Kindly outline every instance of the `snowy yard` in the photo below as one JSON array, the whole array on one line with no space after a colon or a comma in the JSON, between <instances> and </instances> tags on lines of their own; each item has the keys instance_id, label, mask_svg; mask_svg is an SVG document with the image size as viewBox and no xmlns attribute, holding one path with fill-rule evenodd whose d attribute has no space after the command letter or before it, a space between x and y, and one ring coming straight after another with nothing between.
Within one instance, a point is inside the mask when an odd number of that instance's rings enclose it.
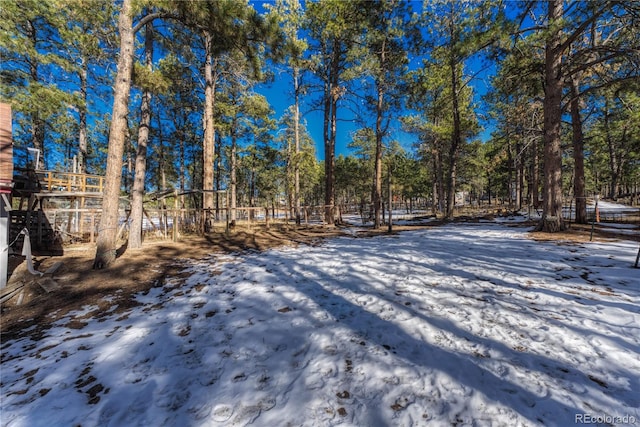
<instances>
[{"instance_id":1,"label":"snowy yard","mask_svg":"<svg viewBox=\"0 0 640 427\"><path fill-rule=\"evenodd\" d=\"M562 244L529 240L526 229L494 224L445 226L374 238L335 238L318 245L278 249L234 256L220 255L185 265L186 273L138 298L141 304L124 315L112 313L97 317L92 306L61 320L40 339L2 342L1 425L16 427L57 426L327 426L574 425L585 421L624 425L640 425L640 270L632 268L638 248L638 242Z\"/></svg>"}]
</instances>

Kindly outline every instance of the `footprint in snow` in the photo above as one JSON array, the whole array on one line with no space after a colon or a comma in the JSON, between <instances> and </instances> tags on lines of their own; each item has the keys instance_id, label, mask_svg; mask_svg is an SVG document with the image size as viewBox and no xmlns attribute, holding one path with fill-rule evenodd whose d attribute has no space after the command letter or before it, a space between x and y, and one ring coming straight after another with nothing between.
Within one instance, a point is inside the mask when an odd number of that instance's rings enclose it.
<instances>
[{"instance_id":1,"label":"footprint in snow","mask_svg":"<svg viewBox=\"0 0 640 427\"><path fill-rule=\"evenodd\" d=\"M188 408L189 413L191 413L193 418L199 421L205 419L211 415L211 407L209 403L205 401L197 404L195 404Z\"/></svg>"},{"instance_id":2,"label":"footprint in snow","mask_svg":"<svg viewBox=\"0 0 640 427\"><path fill-rule=\"evenodd\" d=\"M389 406L395 412L401 411L407 408L411 404L415 402L415 395L411 393L405 395L401 395L395 399L394 403Z\"/></svg>"},{"instance_id":3,"label":"footprint in snow","mask_svg":"<svg viewBox=\"0 0 640 427\"><path fill-rule=\"evenodd\" d=\"M215 384L219 379L222 374L222 370L223 369L219 368L212 371L202 372L197 376L199 384L203 386L209 386Z\"/></svg>"},{"instance_id":4,"label":"footprint in snow","mask_svg":"<svg viewBox=\"0 0 640 427\"><path fill-rule=\"evenodd\" d=\"M191 394L187 387L176 387L173 385L161 389L158 393L158 397L155 402L156 406L163 408L167 408L174 411L180 408L188 401L191 396Z\"/></svg>"},{"instance_id":5,"label":"footprint in snow","mask_svg":"<svg viewBox=\"0 0 640 427\"><path fill-rule=\"evenodd\" d=\"M337 346L335 345L328 345L322 348L324 353L329 355L333 355L337 354Z\"/></svg>"},{"instance_id":6,"label":"footprint in snow","mask_svg":"<svg viewBox=\"0 0 640 427\"><path fill-rule=\"evenodd\" d=\"M236 415L232 421L231 425L235 426L238 425L248 425L253 423L260 415L263 411L267 411L271 409L275 406L275 399L266 399L261 401L254 405L246 405L240 404L236 411Z\"/></svg>"},{"instance_id":7,"label":"footprint in snow","mask_svg":"<svg viewBox=\"0 0 640 427\"><path fill-rule=\"evenodd\" d=\"M232 382L241 382L246 380L247 378L246 374L243 372L233 375Z\"/></svg>"},{"instance_id":8,"label":"footprint in snow","mask_svg":"<svg viewBox=\"0 0 640 427\"><path fill-rule=\"evenodd\" d=\"M324 404L316 408L313 412L313 418L317 421L322 423L318 425L325 425L332 421L339 412L333 408L328 402L324 402ZM341 417L346 415L346 410L343 408L338 408L341 409L340 413Z\"/></svg>"},{"instance_id":9,"label":"footprint in snow","mask_svg":"<svg viewBox=\"0 0 640 427\"><path fill-rule=\"evenodd\" d=\"M319 372L314 372L312 373L306 377L305 383L307 391L308 390L318 390L323 388L325 384L324 380L322 378L322 374Z\"/></svg>"},{"instance_id":10,"label":"footprint in snow","mask_svg":"<svg viewBox=\"0 0 640 427\"><path fill-rule=\"evenodd\" d=\"M214 407L211 416L212 420L218 422L224 422L230 419L233 414L234 410L232 406L224 404L219 404Z\"/></svg>"}]
</instances>

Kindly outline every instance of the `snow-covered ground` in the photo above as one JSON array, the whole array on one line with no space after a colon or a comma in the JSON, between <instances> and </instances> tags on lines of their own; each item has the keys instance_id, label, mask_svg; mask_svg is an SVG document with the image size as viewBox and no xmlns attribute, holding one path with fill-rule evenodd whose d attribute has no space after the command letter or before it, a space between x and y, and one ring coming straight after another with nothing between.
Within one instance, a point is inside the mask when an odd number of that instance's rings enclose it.
<instances>
[{"instance_id":1,"label":"snow-covered ground","mask_svg":"<svg viewBox=\"0 0 640 427\"><path fill-rule=\"evenodd\" d=\"M598 209L602 212L639 212L640 208L622 204L605 200L598 200ZM588 203L588 207L594 209L595 207L595 202L591 201Z\"/></svg>"},{"instance_id":2,"label":"snow-covered ground","mask_svg":"<svg viewBox=\"0 0 640 427\"><path fill-rule=\"evenodd\" d=\"M523 229L494 224L460 224L373 238L335 238L322 244L239 255L217 255L185 265L189 277L177 278L137 298L143 304L125 313L93 317L94 306L73 314L87 325L81 328L67 316L38 341L24 339L2 342L1 423L10 427L63 426L344 426L557 425L639 425L640 417L640 270L631 268L638 250L638 242L563 244L531 241Z\"/></svg>"}]
</instances>

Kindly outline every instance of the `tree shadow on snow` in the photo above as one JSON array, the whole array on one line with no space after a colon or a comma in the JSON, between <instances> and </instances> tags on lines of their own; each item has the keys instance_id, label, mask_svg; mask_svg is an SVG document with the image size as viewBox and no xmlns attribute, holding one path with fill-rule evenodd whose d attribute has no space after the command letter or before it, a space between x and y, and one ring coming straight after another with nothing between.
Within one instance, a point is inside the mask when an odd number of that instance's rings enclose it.
<instances>
[{"instance_id":1,"label":"tree shadow on snow","mask_svg":"<svg viewBox=\"0 0 640 427\"><path fill-rule=\"evenodd\" d=\"M304 271L307 276L296 289L304 294L343 325L380 347L393 350L396 356L414 365L437 370L452 377L462 386L483 394L490 400L510 408L534 423L566 425L575 423L575 414L590 412L590 407L577 407L548 396L542 396L522 385L497 375L482 365L482 359L476 361L472 355L451 351L412 336L391 320L386 320L330 289L343 289L362 295L376 291L370 286L372 282L384 285L385 281L372 276L368 277L356 270L342 271L337 275L327 273L324 267L287 260L273 262L277 269L274 273L281 277L298 276ZM439 316L430 316L414 308L420 303L408 295L402 295L410 304L387 300L395 309L410 312L412 317L420 320L437 329L467 342L473 342L502 354L501 362L507 364L525 360L527 369L536 370L542 367L560 372L571 372L578 376L574 380L583 381L576 367L567 366L551 357L529 353L525 355L499 341L479 336L457 326L452 322ZM357 248L353 253L345 253L338 243L334 256L347 258L367 253L393 261L402 261L402 247L397 247L389 253L383 254L376 250L375 244ZM445 272L462 280L477 281L488 279L451 265L446 266L423 263L422 267ZM525 269L529 272L536 272L525 257L537 255L533 252L517 256L509 255L510 260L504 269ZM465 245L464 241L452 246L451 241L447 241L448 252L440 254L446 259L464 253ZM547 289L534 289L557 299L574 300L567 295ZM490 281L496 286L521 290L517 284L498 280L493 276ZM479 259L486 263L495 263L495 258L479 254ZM504 246L504 241L494 240L483 244ZM625 310L624 304L608 303L613 307ZM632 372L621 372L629 378L637 378ZM366 334L366 331L384 331L384 334ZM550 375L546 371L539 370L540 375ZM638 402L625 402L632 407ZM380 269L384 269L385 263L380 263ZM372 413L372 419L377 419L376 415ZM366 408L373 411L380 408ZM571 327L562 323L561 327ZM355 265L359 260L353 259Z\"/></svg>"}]
</instances>

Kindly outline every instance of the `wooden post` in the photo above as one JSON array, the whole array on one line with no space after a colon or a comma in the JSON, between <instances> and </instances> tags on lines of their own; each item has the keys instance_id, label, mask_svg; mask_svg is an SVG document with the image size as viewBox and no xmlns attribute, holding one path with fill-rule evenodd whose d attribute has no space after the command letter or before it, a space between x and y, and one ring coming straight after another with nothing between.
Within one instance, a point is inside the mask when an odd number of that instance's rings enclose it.
<instances>
[{"instance_id":1,"label":"wooden post","mask_svg":"<svg viewBox=\"0 0 640 427\"><path fill-rule=\"evenodd\" d=\"M595 197L595 204L594 217L592 221L592 224L590 236L590 241L592 241L594 232L595 224L596 222L600 222L598 206L598 200L599 196L597 194Z\"/></svg>"},{"instance_id":2,"label":"wooden post","mask_svg":"<svg viewBox=\"0 0 640 427\"><path fill-rule=\"evenodd\" d=\"M173 210L172 221L172 238L173 242L177 242L178 240L177 218L177 210Z\"/></svg>"},{"instance_id":3,"label":"wooden post","mask_svg":"<svg viewBox=\"0 0 640 427\"><path fill-rule=\"evenodd\" d=\"M83 234L84 236L84 221L85 217L84 213L85 203L85 197L81 197L80 200L80 208L81 210L78 216L79 216L79 232L81 237L82 235L82 239L84 239Z\"/></svg>"},{"instance_id":4,"label":"wooden post","mask_svg":"<svg viewBox=\"0 0 640 427\"><path fill-rule=\"evenodd\" d=\"M10 228L10 210L11 206L9 202L9 196L3 192L0 196L0 289L4 288L7 284L8 276L8 256L9 250Z\"/></svg>"},{"instance_id":5,"label":"wooden post","mask_svg":"<svg viewBox=\"0 0 640 427\"><path fill-rule=\"evenodd\" d=\"M155 225L151 217L145 209L143 207L143 213L144 215L147 219L153 230L153 231L157 231L158 230ZM160 223L159 224L160 226Z\"/></svg>"},{"instance_id":6,"label":"wooden post","mask_svg":"<svg viewBox=\"0 0 640 427\"><path fill-rule=\"evenodd\" d=\"M572 220L573 204L574 198L571 198L570 202L569 217L569 225L571 224ZM576 208L578 204L576 202ZM576 211L576 215L577 217L577 213Z\"/></svg>"},{"instance_id":7,"label":"wooden post","mask_svg":"<svg viewBox=\"0 0 640 427\"><path fill-rule=\"evenodd\" d=\"M0 103L0 206L0 288L6 287L8 276L8 259L10 232L10 222L9 213L11 206L9 202L9 198L11 193L13 176L12 129L12 113L10 104Z\"/></svg>"},{"instance_id":8,"label":"wooden post","mask_svg":"<svg viewBox=\"0 0 640 427\"><path fill-rule=\"evenodd\" d=\"M391 177L391 165L389 162L388 171L388 232L391 233L392 231L392 198Z\"/></svg>"},{"instance_id":9,"label":"wooden post","mask_svg":"<svg viewBox=\"0 0 640 427\"><path fill-rule=\"evenodd\" d=\"M95 211L91 213L90 226L90 243L94 243L95 241L95 234L94 236L95 230Z\"/></svg>"},{"instance_id":10,"label":"wooden post","mask_svg":"<svg viewBox=\"0 0 640 427\"><path fill-rule=\"evenodd\" d=\"M70 198L70 203L69 205L70 209L67 215L67 228L66 232L70 234L71 233L76 231L73 226L72 228L74 217L74 213L72 210L75 204L77 208L76 200L75 196ZM55 228L55 224L54 222L54 226Z\"/></svg>"},{"instance_id":11,"label":"wooden post","mask_svg":"<svg viewBox=\"0 0 640 427\"><path fill-rule=\"evenodd\" d=\"M43 224L44 220L43 215L44 217L43 212L42 210L37 210L38 214L37 233L37 239L39 247L42 247L43 239Z\"/></svg>"},{"instance_id":12,"label":"wooden post","mask_svg":"<svg viewBox=\"0 0 640 427\"><path fill-rule=\"evenodd\" d=\"M178 241L178 225L179 217L178 210L179 206L178 199L178 193L177 188L174 192L174 203L173 224L173 241L176 242Z\"/></svg>"}]
</instances>

